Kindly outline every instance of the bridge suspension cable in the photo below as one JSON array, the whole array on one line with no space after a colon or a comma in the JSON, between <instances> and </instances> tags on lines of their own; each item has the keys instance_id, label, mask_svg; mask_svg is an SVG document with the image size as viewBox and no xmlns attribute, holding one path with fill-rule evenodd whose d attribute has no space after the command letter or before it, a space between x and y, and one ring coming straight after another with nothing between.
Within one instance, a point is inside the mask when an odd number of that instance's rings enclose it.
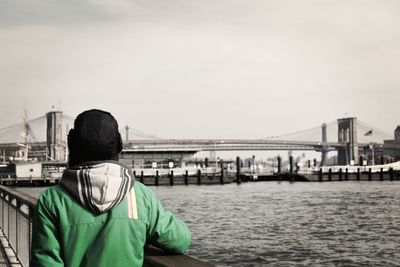
<instances>
[{"instance_id":1,"label":"bridge suspension cable","mask_svg":"<svg viewBox=\"0 0 400 267\"><path fill-rule=\"evenodd\" d=\"M359 142L382 142L382 144L384 140L393 139L393 134L391 134L385 131L375 127L371 125L360 120L358 120L357 124L357 128L358 132Z\"/></svg>"},{"instance_id":2,"label":"bridge suspension cable","mask_svg":"<svg viewBox=\"0 0 400 267\"><path fill-rule=\"evenodd\" d=\"M46 131L47 123L47 118L45 114L36 118L27 121L28 127L28 142L32 143L33 142L45 142L47 133ZM0 143L13 143L20 142L21 134L25 132L25 125L23 121L19 123L15 124L0 129ZM65 141L68 133L68 131L72 124L73 126L73 117L63 114L63 123L62 127L63 137ZM67 124L69 126L64 128Z\"/></svg>"},{"instance_id":3,"label":"bridge suspension cable","mask_svg":"<svg viewBox=\"0 0 400 267\"><path fill-rule=\"evenodd\" d=\"M322 137L322 134L321 125L303 130L298 131L280 135L267 137L262 139L273 140L280 140L297 141L301 140L302 141L321 141ZM333 122L326 123L327 127L328 131L332 128L330 126L334 125L338 126L336 121L331 121ZM332 135L328 133L328 140L326 141L329 141L329 136ZM337 136L337 133L335 133L335 136Z\"/></svg>"},{"instance_id":4,"label":"bridge suspension cable","mask_svg":"<svg viewBox=\"0 0 400 267\"><path fill-rule=\"evenodd\" d=\"M162 140L164 139L154 134L150 134L143 131L139 130L135 128L129 128L129 140L141 139L144 140ZM120 128L119 130L121 134L121 136L124 131L125 133L125 129L124 128Z\"/></svg>"}]
</instances>

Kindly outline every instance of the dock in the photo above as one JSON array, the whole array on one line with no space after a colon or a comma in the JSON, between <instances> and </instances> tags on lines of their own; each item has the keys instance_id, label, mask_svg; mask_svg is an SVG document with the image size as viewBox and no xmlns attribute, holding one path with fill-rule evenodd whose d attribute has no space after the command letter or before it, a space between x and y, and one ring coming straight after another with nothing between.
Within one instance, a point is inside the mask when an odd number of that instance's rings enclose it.
<instances>
[{"instance_id":1,"label":"dock","mask_svg":"<svg viewBox=\"0 0 400 267\"><path fill-rule=\"evenodd\" d=\"M66 168L67 164L66 162L24 162L15 163L7 164L0 165L0 185L19 186L48 186L53 185L58 183L61 178L63 170Z\"/></svg>"},{"instance_id":2,"label":"dock","mask_svg":"<svg viewBox=\"0 0 400 267\"><path fill-rule=\"evenodd\" d=\"M12 177L0 178L0 185L13 186L49 186L54 185L59 183L60 177L48 177L45 176L41 177Z\"/></svg>"},{"instance_id":3,"label":"dock","mask_svg":"<svg viewBox=\"0 0 400 267\"><path fill-rule=\"evenodd\" d=\"M136 180L148 186L152 186L197 185L228 184L234 182L238 183L245 182L278 181L301 182L347 181L376 180L400 180L400 161L392 163L379 165L368 165L360 166L354 165L332 166L311 166L299 168L294 166L292 159L288 169L283 169L279 160L277 168L269 170L259 171L252 167L242 168L240 157L237 157L235 170L231 167L227 168L222 165L211 167L190 167L168 168L149 168L133 169L133 174ZM62 173L66 166L66 163L56 165L52 164L42 165L36 163L31 164L16 165L16 169L15 173L0 172L0 185L17 186L49 186L57 184L62 177ZM39 166L37 171L32 171L35 164ZM17 171L19 167L22 171Z\"/></svg>"}]
</instances>

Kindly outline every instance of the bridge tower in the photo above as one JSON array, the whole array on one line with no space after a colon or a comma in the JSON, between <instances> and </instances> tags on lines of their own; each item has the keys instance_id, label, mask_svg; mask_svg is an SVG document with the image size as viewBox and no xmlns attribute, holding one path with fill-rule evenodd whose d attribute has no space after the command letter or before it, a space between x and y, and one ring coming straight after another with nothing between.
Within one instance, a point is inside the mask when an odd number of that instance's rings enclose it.
<instances>
[{"instance_id":1,"label":"bridge tower","mask_svg":"<svg viewBox=\"0 0 400 267\"><path fill-rule=\"evenodd\" d=\"M357 118L352 117L350 118L346 118L338 119L338 143L344 146L338 149L338 165L346 165L353 161L356 165L358 162L358 152L357 129Z\"/></svg>"},{"instance_id":2,"label":"bridge tower","mask_svg":"<svg viewBox=\"0 0 400 267\"><path fill-rule=\"evenodd\" d=\"M321 158L321 166L324 166L327 158L327 153L328 153L326 149L327 137L327 125L328 124L324 123L321 125L322 133L322 141Z\"/></svg>"},{"instance_id":3,"label":"bridge tower","mask_svg":"<svg viewBox=\"0 0 400 267\"><path fill-rule=\"evenodd\" d=\"M129 126L127 125L125 126L126 134L126 139L125 137L126 140L124 141L128 142L129 140Z\"/></svg>"},{"instance_id":4,"label":"bridge tower","mask_svg":"<svg viewBox=\"0 0 400 267\"><path fill-rule=\"evenodd\" d=\"M63 141L62 134L62 111L51 111L46 114L47 120L47 149L48 155L51 160L62 161L66 161L66 146Z\"/></svg>"}]
</instances>

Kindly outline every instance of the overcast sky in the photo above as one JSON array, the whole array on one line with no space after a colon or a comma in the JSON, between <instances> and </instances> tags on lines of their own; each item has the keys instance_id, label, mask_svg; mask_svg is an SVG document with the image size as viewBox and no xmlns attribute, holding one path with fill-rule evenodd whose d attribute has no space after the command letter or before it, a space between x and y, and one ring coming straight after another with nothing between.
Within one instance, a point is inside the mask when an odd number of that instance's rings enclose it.
<instances>
[{"instance_id":1,"label":"overcast sky","mask_svg":"<svg viewBox=\"0 0 400 267\"><path fill-rule=\"evenodd\" d=\"M73 117L88 108L106 109L115 115L121 126L128 124L134 128L166 138L259 138L306 129L347 116L356 116L361 120L391 133L399 123L400 92L400 1L378 0L200 0L96 0L1 0L0 8L0 128L20 122L26 100L30 119L43 115L54 105Z\"/></svg>"}]
</instances>

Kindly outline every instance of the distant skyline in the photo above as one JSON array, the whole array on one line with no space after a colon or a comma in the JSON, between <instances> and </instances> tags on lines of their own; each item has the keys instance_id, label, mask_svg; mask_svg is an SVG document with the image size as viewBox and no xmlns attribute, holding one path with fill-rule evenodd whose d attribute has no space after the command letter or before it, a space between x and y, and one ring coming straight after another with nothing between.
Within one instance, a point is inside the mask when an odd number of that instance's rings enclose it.
<instances>
[{"instance_id":1,"label":"distant skyline","mask_svg":"<svg viewBox=\"0 0 400 267\"><path fill-rule=\"evenodd\" d=\"M72 117L89 108L105 109L115 115L122 129L126 124L133 128L165 138L260 138L302 130L344 117L354 116L391 134L400 122L398 106L400 94L400 2L393 0L350 0L346 1L320 0L221 0L187 1L179 0L163 1L159 0L139 1L118 0L26 1L5 0L0 2L0 128L21 122L25 102L30 118L41 116L55 107Z\"/></svg>"}]
</instances>

